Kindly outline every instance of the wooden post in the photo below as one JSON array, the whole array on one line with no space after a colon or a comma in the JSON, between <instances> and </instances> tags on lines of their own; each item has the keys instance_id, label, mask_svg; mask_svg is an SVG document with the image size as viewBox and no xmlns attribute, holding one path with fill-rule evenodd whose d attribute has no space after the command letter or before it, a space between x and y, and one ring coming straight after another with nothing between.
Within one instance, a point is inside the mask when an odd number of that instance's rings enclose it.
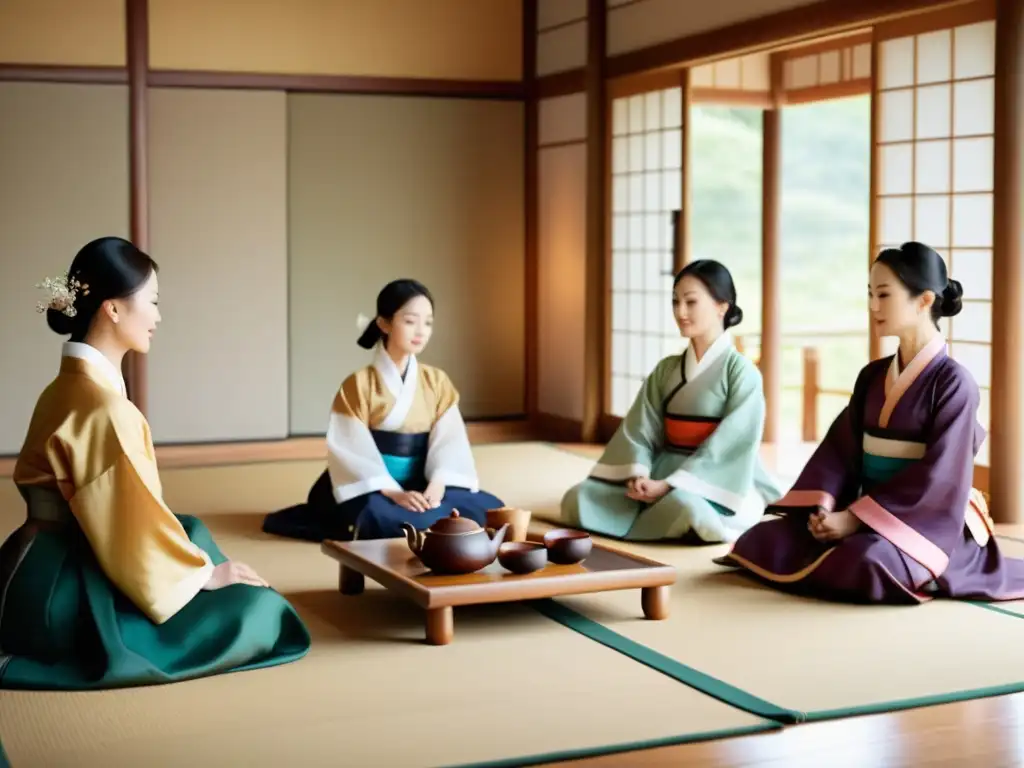
<instances>
[{"instance_id":1,"label":"wooden post","mask_svg":"<svg viewBox=\"0 0 1024 768\"><path fill-rule=\"evenodd\" d=\"M682 186L680 198L681 206L676 223L676 246L673 267L676 274L691 260L691 232L689 212L691 205L691 141L692 137L690 109L691 77L690 68L685 68L680 71L680 81L681 93L680 106L682 111L681 120L681 182Z\"/></svg>"},{"instance_id":2,"label":"wooden post","mask_svg":"<svg viewBox=\"0 0 1024 768\"><path fill-rule=\"evenodd\" d=\"M779 438L780 401L781 397L781 305L779 260L781 173L781 113L777 108L763 111L762 262L762 305L760 366L766 402L766 409L763 441L769 443L776 442Z\"/></svg>"},{"instance_id":3,"label":"wooden post","mask_svg":"<svg viewBox=\"0 0 1024 768\"><path fill-rule=\"evenodd\" d=\"M804 442L818 442L817 416L817 405L819 393L819 365L817 349L813 347L803 347L802 421L802 436Z\"/></svg>"},{"instance_id":4,"label":"wooden post","mask_svg":"<svg viewBox=\"0 0 1024 768\"><path fill-rule=\"evenodd\" d=\"M1024 410L1020 401L1024 382L1024 337L1020 330L1024 315L1024 227L1020 218L1024 203L1024 151L1022 137L1024 130L1024 0L997 0L996 37L994 171L994 233L992 328L992 368L989 488L992 518L998 523L1021 523L1024 519L1024 473L1020 469L1024 458Z\"/></svg>"},{"instance_id":5,"label":"wooden post","mask_svg":"<svg viewBox=\"0 0 1024 768\"><path fill-rule=\"evenodd\" d=\"M879 216L880 210L878 194L881 169L881 152L878 143L881 132L881 100L877 87L880 63L879 44L874 38L871 43L871 93L870 116L870 160L871 170L869 176L869 248L867 268L864 281L865 285L869 282L870 270L875 258L879 236ZM868 327L869 349L869 360L879 359L882 355L881 337L877 334L869 312L865 318Z\"/></svg>"},{"instance_id":6,"label":"wooden post","mask_svg":"<svg viewBox=\"0 0 1024 768\"><path fill-rule=\"evenodd\" d=\"M147 84L148 62L148 0L125 0L129 112L130 239L139 249L149 252L148 186ZM148 406L147 366L145 356L130 352L124 359L124 373L129 398L145 416Z\"/></svg>"},{"instance_id":7,"label":"wooden post","mask_svg":"<svg viewBox=\"0 0 1024 768\"><path fill-rule=\"evenodd\" d=\"M609 136L605 67L606 33L606 13L605 0L588 0L588 51L585 75L587 107L587 185L586 208L584 364L584 385L582 438L584 442L595 442L598 438L600 417L604 401L603 393L607 385L602 374L604 370L603 359L606 343L604 331L606 254L608 218L606 214L607 205Z\"/></svg>"},{"instance_id":8,"label":"wooden post","mask_svg":"<svg viewBox=\"0 0 1024 768\"><path fill-rule=\"evenodd\" d=\"M538 416L539 364L539 325L538 198L538 112L539 108L536 85L537 0L523 0L523 22L522 67L525 96L524 113L524 206L525 286L525 410L528 418L533 424Z\"/></svg>"}]
</instances>

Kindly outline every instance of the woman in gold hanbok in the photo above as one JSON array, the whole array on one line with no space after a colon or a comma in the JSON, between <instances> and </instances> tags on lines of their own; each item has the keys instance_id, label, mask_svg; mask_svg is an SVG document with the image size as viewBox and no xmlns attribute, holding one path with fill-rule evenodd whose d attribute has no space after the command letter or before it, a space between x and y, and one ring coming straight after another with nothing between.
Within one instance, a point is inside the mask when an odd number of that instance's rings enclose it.
<instances>
[{"instance_id":1,"label":"woman in gold hanbok","mask_svg":"<svg viewBox=\"0 0 1024 768\"><path fill-rule=\"evenodd\" d=\"M309 632L291 605L248 566L227 559L198 518L173 514L164 504L148 422L127 396L120 365L126 352L146 353L160 317L157 305L157 267L150 257L122 238L107 237L88 243L76 256L67 275L41 284L50 296L38 306L53 331L70 339L64 345L59 373L38 399L14 473L14 481L27 503L27 520L0 547L0 688L79 690L163 683L280 664L300 659L310 648Z\"/></svg>"}]
</instances>

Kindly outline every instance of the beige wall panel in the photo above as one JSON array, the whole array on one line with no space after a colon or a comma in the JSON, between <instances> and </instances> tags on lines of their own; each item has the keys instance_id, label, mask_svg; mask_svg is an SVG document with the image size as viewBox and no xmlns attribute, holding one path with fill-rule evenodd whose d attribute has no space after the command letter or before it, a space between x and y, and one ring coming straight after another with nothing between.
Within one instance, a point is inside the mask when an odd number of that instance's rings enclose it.
<instances>
[{"instance_id":1,"label":"beige wall panel","mask_svg":"<svg viewBox=\"0 0 1024 768\"><path fill-rule=\"evenodd\" d=\"M583 419L585 290L586 175L586 145L582 143L539 150L539 273L538 277L539 359L538 407L541 412L576 420Z\"/></svg>"},{"instance_id":2,"label":"beige wall panel","mask_svg":"<svg viewBox=\"0 0 1024 768\"><path fill-rule=\"evenodd\" d=\"M587 22L583 21L539 34L537 41L536 59L537 75L542 76L583 67L586 63L587 51Z\"/></svg>"},{"instance_id":3,"label":"beige wall panel","mask_svg":"<svg viewBox=\"0 0 1024 768\"><path fill-rule=\"evenodd\" d=\"M96 236L128 234L128 95L124 86L0 83L0 214L0 352L4 361L0 371L0 456L19 452L38 394L58 372L61 343L67 339L50 332L43 314L36 313L36 303L45 297L34 285L67 270L78 249Z\"/></svg>"},{"instance_id":4,"label":"beige wall panel","mask_svg":"<svg viewBox=\"0 0 1024 768\"><path fill-rule=\"evenodd\" d=\"M124 66L126 58L124 0L0 0L0 62L30 65L103 66Z\"/></svg>"},{"instance_id":5,"label":"beige wall panel","mask_svg":"<svg viewBox=\"0 0 1024 768\"><path fill-rule=\"evenodd\" d=\"M151 62L155 68L265 72L275 73L497 80L519 80L522 72L522 0L246 0L150 0Z\"/></svg>"},{"instance_id":6,"label":"beige wall panel","mask_svg":"<svg viewBox=\"0 0 1024 768\"><path fill-rule=\"evenodd\" d=\"M682 38L797 7L813 4L817 0L729 0L725 2L686 2L685 12L681 12L681 0L641 0L637 2L608 10L608 53L614 55L668 41Z\"/></svg>"},{"instance_id":7,"label":"beige wall panel","mask_svg":"<svg viewBox=\"0 0 1024 768\"><path fill-rule=\"evenodd\" d=\"M287 436L287 176L286 95L280 92L154 89L150 93L150 181L151 251L160 265L161 311L163 318L149 357L150 418L156 442L181 442L277 438Z\"/></svg>"},{"instance_id":8,"label":"beige wall panel","mask_svg":"<svg viewBox=\"0 0 1024 768\"><path fill-rule=\"evenodd\" d=\"M374 316L377 292L392 279L410 277L425 283L436 299L434 335L422 359L447 371L460 391L466 418L521 414L524 410L524 360L523 107L519 103L306 94L289 96L289 173L291 430L297 434L323 434L334 393L347 374L370 363L373 355L357 346L357 315Z\"/></svg>"},{"instance_id":9,"label":"beige wall panel","mask_svg":"<svg viewBox=\"0 0 1024 768\"><path fill-rule=\"evenodd\" d=\"M538 138L541 145L586 139L586 93L578 93L563 96L539 100Z\"/></svg>"},{"instance_id":10,"label":"beige wall panel","mask_svg":"<svg viewBox=\"0 0 1024 768\"><path fill-rule=\"evenodd\" d=\"M553 26L565 24L572 21L587 18L587 0L537 0L537 28L541 30Z\"/></svg>"}]
</instances>

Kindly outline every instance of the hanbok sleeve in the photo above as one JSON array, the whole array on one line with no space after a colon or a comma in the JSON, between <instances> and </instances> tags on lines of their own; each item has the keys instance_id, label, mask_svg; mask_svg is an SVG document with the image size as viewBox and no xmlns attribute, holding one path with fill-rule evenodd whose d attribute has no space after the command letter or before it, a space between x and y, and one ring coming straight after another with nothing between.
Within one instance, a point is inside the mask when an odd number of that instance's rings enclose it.
<instances>
[{"instance_id":1,"label":"hanbok sleeve","mask_svg":"<svg viewBox=\"0 0 1024 768\"><path fill-rule=\"evenodd\" d=\"M779 500L770 505L768 512L804 511L810 513L820 508L830 512L837 508L837 503L846 504L853 500L859 491L862 450L862 425L864 406L864 393L870 378L872 368L868 366L860 372L849 402L834 420L824 438L815 450L790 490Z\"/></svg>"},{"instance_id":2,"label":"hanbok sleeve","mask_svg":"<svg viewBox=\"0 0 1024 768\"><path fill-rule=\"evenodd\" d=\"M648 477L657 451L664 443L662 406L665 395L665 383L674 368L682 365L681 357L677 355L663 359L646 378L632 405L606 447L602 455L591 471L589 476L613 482L623 482L633 477Z\"/></svg>"},{"instance_id":3,"label":"hanbok sleeve","mask_svg":"<svg viewBox=\"0 0 1024 768\"><path fill-rule=\"evenodd\" d=\"M924 456L877 485L849 506L849 511L865 524L938 577L946 570L952 550L963 537L965 518L971 497L975 455L985 433L976 418L980 398L977 385L964 370L953 367L936 382L933 416L928 430Z\"/></svg>"},{"instance_id":4,"label":"hanbok sleeve","mask_svg":"<svg viewBox=\"0 0 1024 768\"><path fill-rule=\"evenodd\" d=\"M744 507L749 489L753 486L758 463L765 416L765 404L761 375L755 366L737 354L730 362L726 373L728 393L722 418L715 429L666 481L673 488L689 491L738 513Z\"/></svg>"},{"instance_id":5,"label":"hanbok sleeve","mask_svg":"<svg viewBox=\"0 0 1024 768\"><path fill-rule=\"evenodd\" d=\"M327 462L334 499L338 504L372 492L386 490L402 491L402 487L390 474L369 429L369 396L362 379L357 375L352 375L344 381L333 401L326 438L328 455Z\"/></svg>"},{"instance_id":6,"label":"hanbok sleeve","mask_svg":"<svg viewBox=\"0 0 1024 768\"><path fill-rule=\"evenodd\" d=\"M190 540L179 520L167 507L162 498L155 456L144 419L141 426L128 416L101 416L103 424L92 423L82 430L82 443L64 448L106 454L102 463L106 468L97 475L73 477L75 492L69 500L69 506L105 574L128 599L156 624L163 624L188 603L208 582L214 567L208 555ZM72 461L69 466L81 470L87 464Z\"/></svg>"},{"instance_id":7,"label":"hanbok sleeve","mask_svg":"<svg viewBox=\"0 0 1024 768\"><path fill-rule=\"evenodd\" d=\"M465 488L474 493L479 490L479 482L466 427L459 406L459 394L448 376L438 371L433 386L437 402L436 420L430 432L425 470L427 482L437 482L449 487Z\"/></svg>"}]
</instances>

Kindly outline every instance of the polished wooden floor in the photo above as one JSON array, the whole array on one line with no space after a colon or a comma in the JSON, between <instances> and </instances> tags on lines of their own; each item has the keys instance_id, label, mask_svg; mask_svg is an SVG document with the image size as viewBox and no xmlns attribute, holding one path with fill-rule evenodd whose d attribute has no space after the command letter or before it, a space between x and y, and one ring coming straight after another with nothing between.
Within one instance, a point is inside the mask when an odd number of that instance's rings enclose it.
<instances>
[{"instance_id":1,"label":"polished wooden floor","mask_svg":"<svg viewBox=\"0 0 1024 768\"><path fill-rule=\"evenodd\" d=\"M550 765L571 766L575 768L608 768L612 766L682 768L697 766L798 768L923 768L936 766L994 768L1024 766L1024 693L892 713L793 726L777 732L701 743L631 752Z\"/></svg>"}]
</instances>

